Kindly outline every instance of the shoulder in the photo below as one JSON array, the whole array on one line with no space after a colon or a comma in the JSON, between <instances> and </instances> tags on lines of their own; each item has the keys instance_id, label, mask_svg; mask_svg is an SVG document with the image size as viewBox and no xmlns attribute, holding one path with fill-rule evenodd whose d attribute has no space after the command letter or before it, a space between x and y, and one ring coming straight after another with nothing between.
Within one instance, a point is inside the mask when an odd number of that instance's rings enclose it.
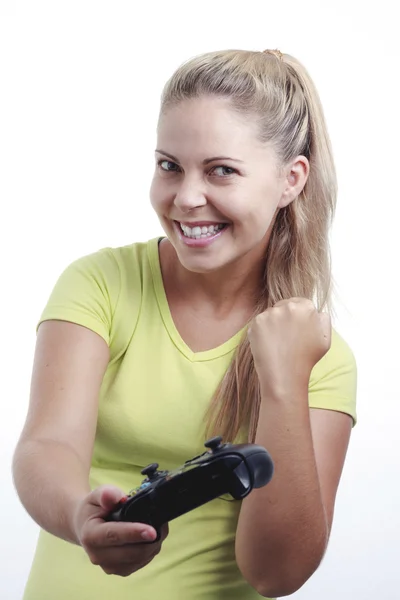
<instances>
[{"instance_id":1,"label":"shoulder","mask_svg":"<svg viewBox=\"0 0 400 600\"><path fill-rule=\"evenodd\" d=\"M98 270L108 274L113 274L119 271L131 271L138 267L145 258L148 253L150 247L154 245L155 240L150 240L145 242L136 242L121 246L110 246L104 247L85 255L79 257L71 262L69 266L74 266L78 268L89 270Z\"/></svg>"},{"instance_id":2,"label":"shoulder","mask_svg":"<svg viewBox=\"0 0 400 600\"><path fill-rule=\"evenodd\" d=\"M68 264L61 273L59 280L67 281L69 277L76 277L97 283L100 289L105 288L111 289L118 288L125 282L136 275L140 274L156 241L153 239L145 242L135 242L127 245L116 247L107 246L79 257Z\"/></svg>"},{"instance_id":3,"label":"shoulder","mask_svg":"<svg viewBox=\"0 0 400 600\"><path fill-rule=\"evenodd\" d=\"M310 406L317 408L325 408L345 412L351 415L355 424L356 419L357 371L357 365L354 353L347 341L333 327L332 332L331 347L324 357L316 364L311 374L309 389Z\"/></svg>"},{"instance_id":4,"label":"shoulder","mask_svg":"<svg viewBox=\"0 0 400 600\"><path fill-rule=\"evenodd\" d=\"M115 327L124 316L126 306L133 308L133 298L140 298L143 265L145 262L149 246L154 245L154 241L131 244L119 247L105 247L80 257L71 262L62 270L53 287L36 328L45 320L55 319L60 320L68 320L87 327L95 331L109 343ZM121 305L122 310L116 310Z\"/></svg>"},{"instance_id":5,"label":"shoulder","mask_svg":"<svg viewBox=\"0 0 400 600\"><path fill-rule=\"evenodd\" d=\"M312 379L317 380L329 373L338 369L346 369L350 371L356 371L357 367L354 353L348 342L344 338L335 328L332 328L331 346L329 350L325 355L315 366L312 375Z\"/></svg>"}]
</instances>

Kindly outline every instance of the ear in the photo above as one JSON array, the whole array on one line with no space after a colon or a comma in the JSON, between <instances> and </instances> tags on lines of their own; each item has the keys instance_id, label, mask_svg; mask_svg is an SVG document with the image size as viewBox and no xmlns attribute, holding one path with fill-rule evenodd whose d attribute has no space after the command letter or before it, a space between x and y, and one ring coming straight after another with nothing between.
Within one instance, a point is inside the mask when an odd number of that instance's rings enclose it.
<instances>
[{"instance_id":1,"label":"ear","mask_svg":"<svg viewBox=\"0 0 400 600\"><path fill-rule=\"evenodd\" d=\"M284 189L278 205L279 208L283 208L287 206L298 197L304 188L309 175L310 167L308 159L303 156L298 156L284 168Z\"/></svg>"}]
</instances>

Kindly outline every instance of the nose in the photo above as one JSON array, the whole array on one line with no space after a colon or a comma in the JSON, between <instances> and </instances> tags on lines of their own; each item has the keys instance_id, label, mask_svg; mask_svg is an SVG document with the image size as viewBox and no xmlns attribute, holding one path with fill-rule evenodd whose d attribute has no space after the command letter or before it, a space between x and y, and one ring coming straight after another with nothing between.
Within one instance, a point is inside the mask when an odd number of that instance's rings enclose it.
<instances>
[{"instance_id":1,"label":"nose","mask_svg":"<svg viewBox=\"0 0 400 600\"><path fill-rule=\"evenodd\" d=\"M184 213L205 205L207 202L205 194L200 185L192 180L192 181L183 181L176 193L174 203L177 208Z\"/></svg>"}]
</instances>

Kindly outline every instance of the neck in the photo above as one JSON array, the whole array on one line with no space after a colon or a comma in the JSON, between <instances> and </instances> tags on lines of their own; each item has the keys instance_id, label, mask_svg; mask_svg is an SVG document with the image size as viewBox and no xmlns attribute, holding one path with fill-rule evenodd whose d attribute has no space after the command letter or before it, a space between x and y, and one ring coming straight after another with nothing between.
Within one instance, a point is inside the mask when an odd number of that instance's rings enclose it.
<instances>
[{"instance_id":1,"label":"neck","mask_svg":"<svg viewBox=\"0 0 400 600\"><path fill-rule=\"evenodd\" d=\"M173 247L167 239L161 244L165 253L160 252L162 268L169 282L173 282L173 287L183 300L190 298L190 302L193 308L200 308L212 315L223 318L234 311L245 311L250 317L253 312L257 303L261 290L264 267L264 254L256 259L252 256L245 257L236 263L227 266L222 269L208 273L196 273L189 271L182 266Z\"/></svg>"}]
</instances>

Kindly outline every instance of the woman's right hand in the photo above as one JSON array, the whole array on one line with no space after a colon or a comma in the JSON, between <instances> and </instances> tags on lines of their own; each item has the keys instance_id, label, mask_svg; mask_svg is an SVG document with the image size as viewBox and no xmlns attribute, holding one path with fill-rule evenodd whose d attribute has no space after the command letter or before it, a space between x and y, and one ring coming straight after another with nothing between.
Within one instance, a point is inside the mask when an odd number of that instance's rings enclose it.
<instances>
[{"instance_id":1,"label":"woman's right hand","mask_svg":"<svg viewBox=\"0 0 400 600\"><path fill-rule=\"evenodd\" d=\"M168 525L163 525L161 539L157 542L151 543L157 536L155 529L148 525L139 523L105 521L105 517L115 508L118 503L125 495L122 491L115 487L109 486L102 486L93 491L80 502L75 512L74 523L77 539L88 555L92 563L101 567L105 573L126 577L149 564L160 551L162 543L168 534Z\"/></svg>"}]
</instances>

